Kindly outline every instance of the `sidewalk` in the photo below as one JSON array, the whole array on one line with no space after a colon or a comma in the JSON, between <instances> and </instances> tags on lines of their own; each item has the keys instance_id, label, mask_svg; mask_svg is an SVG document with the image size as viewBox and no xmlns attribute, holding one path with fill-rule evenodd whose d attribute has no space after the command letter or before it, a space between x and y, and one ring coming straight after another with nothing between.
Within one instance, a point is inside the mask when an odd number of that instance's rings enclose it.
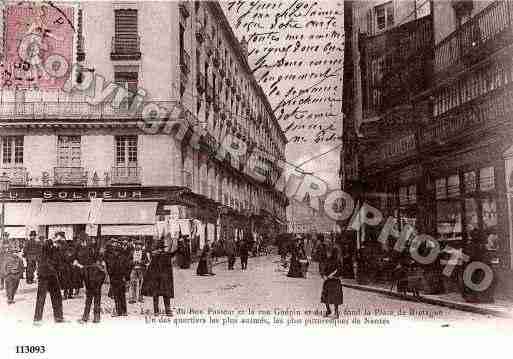
<instances>
[{"instance_id":1,"label":"sidewalk","mask_svg":"<svg viewBox=\"0 0 513 359\"><path fill-rule=\"evenodd\" d=\"M495 303L487 304L468 303L464 301L459 293L452 293L435 295L421 294L420 299L414 298L411 294L403 295L394 290L390 291L390 285L382 284L365 284L367 285L358 284L355 280L347 279L342 279L343 287L382 294L388 296L410 301L418 301L429 304L436 305L458 310L506 318L513 318L513 302L501 299L496 299Z\"/></svg>"}]
</instances>

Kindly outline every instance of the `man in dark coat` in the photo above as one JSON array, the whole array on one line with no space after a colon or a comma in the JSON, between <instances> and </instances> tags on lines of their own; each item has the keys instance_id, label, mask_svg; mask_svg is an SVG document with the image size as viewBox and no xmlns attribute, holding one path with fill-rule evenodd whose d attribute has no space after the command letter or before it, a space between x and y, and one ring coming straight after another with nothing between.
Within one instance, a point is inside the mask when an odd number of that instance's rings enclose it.
<instances>
[{"instance_id":1,"label":"man in dark coat","mask_svg":"<svg viewBox=\"0 0 513 359\"><path fill-rule=\"evenodd\" d=\"M248 268L247 267L249 252L252 244L245 240L241 240L239 247L239 252L241 264L241 270L245 270Z\"/></svg>"},{"instance_id":2,"label":"man in dark coat","mask_svg":"<svg viewBox=\"0 0 513 359\"><path fill-rule=\"evenodd\" d=\"M36 240L37 235L36 231L31 231L29 235L29 239L25 245L23 252L23 256L25 259L27 264L26 273L26 284L33 284L34 280L34 275L36 268L38 260L41 254L41 243Z\"/></svg>"},{"instance_id":3,"label":"man in dark coat","mask_svg":"<svg viewBox=\"0 0 513 359\"><path fill-rule=\"evenodd\" d=\"M142 295L153 297L154 315L160 315L159 304L159 297L163 297L163 299L165 310L165 315L172 316L172 312L170 306L170 299L174 297L173 267L172 260L177 251L169 252L166 248L164 241L162 240L157 242L155 249L152 254L150 263L145 275L142 287Z\"/></svg>"},{"instance_id":4,"label":"man in dark coat","mask_svg":"<svg viewBox=\"0 0 513 359\"><path fill-rule=\"evenodd\" d=\"M93 323L100 323L101 301L101 289L106 276L105 270L101 264L102 260L99 247L94 241L93 239L88 237L84 232L81 237L81 244L77 251L76 259L73 264L81 270L85 285L86 293L86 297L83 315L79 322L83 323L88 322L91 306L94 302L93 315Z\"/></svg>"},{"instance_id":5,"label":"man in dark coat","mask_svg":"<svg viewBox=\"0 0 513 359\"><path fill-rule=\"evenodd\" d=\"M51 240L46 240L42 245L42 250L38 270L38 285L35 310L34 319L34 324L37 325L41 323L47 292L50 292L50 296L52 304L54 317L55 322L60 323L64 322L63 313L61 289L58 276L58 269L63 259L59 249L54 244Z\"/></svg>"},{"instance_id":6,"label":"man in dark coat","mask_svg":"<svg viewBox=\"0 0 513 359\"><path fill-rule=\"evenodd\" d=\"M225 240L224 246L224 250L227 256L228 262L228 270L232 270L234 269L236 250L236 244L233 238L229 238Z\"/></svg>"},{"instance_id":7,"label":"man in dark coat","mask_svg":"<svg viewBox=\"0 0 513 359\"><path fill-rule=\"evenodd\" d=\"M128 256L121 242L117 241L112 241L107 247L105 254L105 261L110 282L110 288L109 292L115 302L115 310L111 315L115 317L120 316L127 316L127 305L125 292L126 290L126 284L129 279L128 268Z\"/></svg>"}]
</instances>

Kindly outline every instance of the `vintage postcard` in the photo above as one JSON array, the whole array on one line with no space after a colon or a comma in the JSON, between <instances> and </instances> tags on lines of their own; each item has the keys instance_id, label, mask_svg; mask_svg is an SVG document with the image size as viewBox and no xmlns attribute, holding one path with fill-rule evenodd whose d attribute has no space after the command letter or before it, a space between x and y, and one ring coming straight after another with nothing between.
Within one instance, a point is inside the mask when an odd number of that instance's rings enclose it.
<instances>
[{"instance_id":1,"label":"vintage postcard","mask_svg":"<svg viewBox=\"0 0 513 359\"><path fill-rule=\"evenodd\" d=\"M162 329L169 335L185 330L280 329L344 333L362 329L368 333L406 329L449 331L485 327L504 334L513 328L513 122L513 1L380 0L362 1L265 0L203 1L4 1L0 1L0 288L0 326L8 358L64 358L51 333L85 334L136 332L144 342L146 330ZM81 343L80 355L97 352Z\"/></svg>"}]
</instances>

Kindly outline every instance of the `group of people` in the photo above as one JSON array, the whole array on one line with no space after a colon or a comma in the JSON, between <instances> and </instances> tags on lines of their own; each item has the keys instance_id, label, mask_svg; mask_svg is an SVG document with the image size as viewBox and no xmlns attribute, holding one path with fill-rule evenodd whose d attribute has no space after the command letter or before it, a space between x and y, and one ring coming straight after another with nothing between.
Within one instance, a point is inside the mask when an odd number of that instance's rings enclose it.
<instances>
[{"instance_id":1,"label":"group of people","mask_svg":"<svg viewBox=\"0 0 513 359\"><path fill-rule=\"evenodd\" d=\"M248 260L251 251L254 247L254 243L251 238L246 237L237 241L233 238L227 238L217 242L212 247L207 241L202 250L199 259L197 270L197 275L203 276L214 275L213 270L213 257L218 253L222 253L222 255L227 257L228 270L234 270L237 254L240 258L241 270L247 270Z\"/></svg>"}]
</instances>

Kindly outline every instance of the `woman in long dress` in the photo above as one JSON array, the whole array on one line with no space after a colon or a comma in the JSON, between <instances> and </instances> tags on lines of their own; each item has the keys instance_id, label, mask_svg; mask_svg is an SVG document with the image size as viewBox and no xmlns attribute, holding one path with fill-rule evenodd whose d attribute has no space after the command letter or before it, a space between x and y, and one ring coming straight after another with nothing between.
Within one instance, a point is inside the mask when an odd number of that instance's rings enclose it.
<instances>
[{"instance_id":1,"label":"woman in long dress","mask_svg":"<svg viewBox=\"0 0 513 359\"><path fill-rule=\"evenodd\" d=\"M197 268L197 275L203 276L210 275L214 275L212 272L211 251L210 246L207 241L204 246L201 254L200 257Z\"/></svg>"},{"instance_id":2,"label":"woman in long dress","mask_svg":"<svg viewBox=\"0 0 513 359\"><path fill-rule=\"evenodd\" d=\"M334 247L329 253L324 266L321 276L324 280L321 296L321 302L325 304L326 308L326 312L325 316L328 317L332 313L330 305L334 306L335 317L339 318L339 305L343 303L343 290L340 278L342 271L342 264L338 256L338 250Z\"/></svg>"},{"instance_id":3,"label":"woman in long dress","mask_svg":"<svg viewBox=\"0 0 513 359\"><path fill-rule=\"evenodd\" d=\"M304 278L304 273L301 262L302 258L305 258L304 250L298 239L294 244L291 249L291 260L288 274L287 275L288 277L297 278Z\"/></svg>"}]
</instances>

